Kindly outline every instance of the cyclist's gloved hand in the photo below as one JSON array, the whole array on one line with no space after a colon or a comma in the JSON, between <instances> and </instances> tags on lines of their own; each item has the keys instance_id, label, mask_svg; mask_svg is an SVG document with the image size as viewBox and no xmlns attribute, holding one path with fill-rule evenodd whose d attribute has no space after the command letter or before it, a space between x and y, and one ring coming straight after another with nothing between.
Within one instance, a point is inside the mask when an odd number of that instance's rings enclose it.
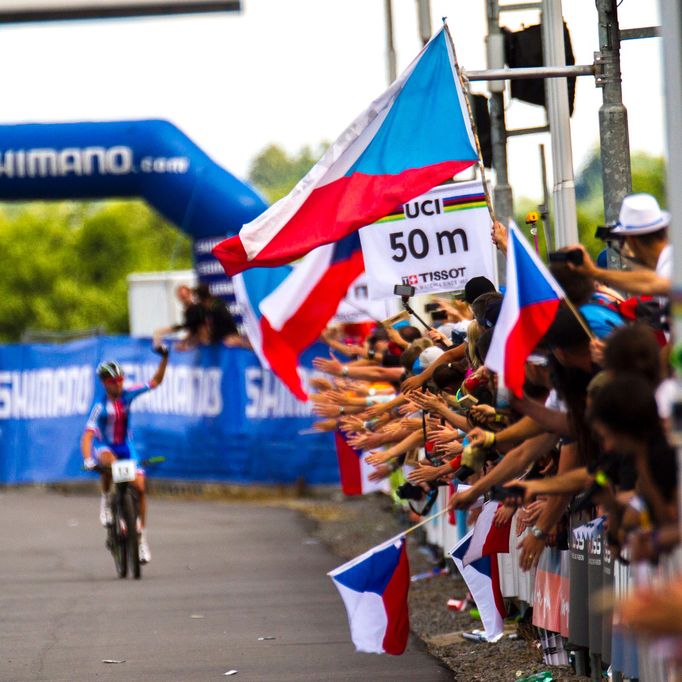
<instances>
[{"instance_id":1,"label":"cyclist's gloved hand","mask_svg":"<svg viewBox=\"0 0 682 682\"><path fill-rule=\"evenodd\" d=\"M169 349L167 345L163 344L159 344L152 347L153 352L163 357L168 357L169 353Z\"/></svg>"},{"instance_id":2,"label":"cyclist's gloved hand","mask_svg":"<svg viewBox=\"0 0 682 682\"><path fill-rule=\"evenodd\" d=\"M88 457L88 458L84 460L84 467L89 470L93 470L96 467L97 463L95 459L91 457Z\"/></svg>"}]
</instances>

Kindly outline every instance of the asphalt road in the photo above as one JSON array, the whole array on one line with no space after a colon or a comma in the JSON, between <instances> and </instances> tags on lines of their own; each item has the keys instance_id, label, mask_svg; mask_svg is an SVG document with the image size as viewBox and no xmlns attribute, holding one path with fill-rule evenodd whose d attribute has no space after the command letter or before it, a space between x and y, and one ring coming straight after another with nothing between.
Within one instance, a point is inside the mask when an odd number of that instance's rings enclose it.
<instances>
[{"instance_id":1,"label":"asphalt road","mask_svg":"<svg viewBox=\"0 0 682 682\"><path fill-rule=\"evenodd\" d=\"M351 644L343 604L326 572L341 562L307 534L305 522L295 513L283 509L231 504L157 500L150 501L150 544L154 561L143 569L142 581L116 579L113 561L104 547L104 530L98 524L98 498L29 490L2 492L0 502L0 681L90 682L94 680L183 682L225 679L257 681L388 680L448 680L452 675L413 641L402 657L356 654ZM118 664L102 663L105 659L126 661ZM224 677L228 670L238 670L236 676ZM258 637L277 638L259 642Z\"/></svg>"}]
</instances>

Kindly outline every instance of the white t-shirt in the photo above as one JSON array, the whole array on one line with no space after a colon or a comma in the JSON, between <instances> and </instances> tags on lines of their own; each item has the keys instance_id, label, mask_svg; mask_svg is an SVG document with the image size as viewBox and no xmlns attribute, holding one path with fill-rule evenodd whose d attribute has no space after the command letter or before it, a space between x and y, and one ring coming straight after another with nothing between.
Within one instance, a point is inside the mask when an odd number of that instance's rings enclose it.
<instances>
[{"instance_id":1,"label":"white t-shirt","mask_svg":"<svg viewBox=\"0 0 682 682\"><path fill-rule=\"evenodd\" d=\"M656 274L662 277L672 280L673 260L673 255L672 244L667 244L659 255L655 270Z\"/></svg>"}]
</instances>

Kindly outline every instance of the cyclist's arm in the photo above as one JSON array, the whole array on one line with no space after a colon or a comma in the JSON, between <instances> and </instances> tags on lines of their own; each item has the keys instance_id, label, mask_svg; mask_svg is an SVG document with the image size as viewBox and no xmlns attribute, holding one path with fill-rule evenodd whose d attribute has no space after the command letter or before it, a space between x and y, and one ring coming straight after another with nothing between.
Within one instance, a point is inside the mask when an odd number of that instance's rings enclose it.
<instances>
[{"instance_id":1,"label":"cyclist's arm","mask_svg":"<svg viewBox=\"0 0 682 682\"><path fill-rule=\"evenodd\" d=\"M84 460L89 460L92 456L92 445L94 440L95 432L89 429L86 429L83 434L81 438L80 446L82 455Z\"/></svg>"},{"instance_id":2,"label":"cyclist's arm","mask_svg":"<svg viewBox=\"0 0 682 682\"><path fill-rule=\"evenodd\" d=\"M155 388L159 386L162 382L164 377L166 368L168 363L168 355L162 356L162 357L155 374L152 378L149 383L150 388Z\"/></svg>"}]
</instances>

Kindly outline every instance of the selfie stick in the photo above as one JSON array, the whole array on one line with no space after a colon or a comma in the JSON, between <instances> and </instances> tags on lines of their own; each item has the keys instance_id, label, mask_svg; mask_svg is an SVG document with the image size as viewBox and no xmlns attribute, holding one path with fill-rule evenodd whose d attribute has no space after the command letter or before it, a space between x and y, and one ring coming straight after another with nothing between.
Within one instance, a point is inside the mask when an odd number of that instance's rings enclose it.
<instances>
[{"instance_id":1,"label":"selfie stick","mask_svg":"<svg viewBox=\"0 0 682 682\"><path fill-rule=\"evenodd\" d=\"M417 319L426 329L431 330L433 329L431 325L427 324L412 308L409 303L409 296L401 296L402 304L405 310Z\"/></svg>"}]
</instances>

